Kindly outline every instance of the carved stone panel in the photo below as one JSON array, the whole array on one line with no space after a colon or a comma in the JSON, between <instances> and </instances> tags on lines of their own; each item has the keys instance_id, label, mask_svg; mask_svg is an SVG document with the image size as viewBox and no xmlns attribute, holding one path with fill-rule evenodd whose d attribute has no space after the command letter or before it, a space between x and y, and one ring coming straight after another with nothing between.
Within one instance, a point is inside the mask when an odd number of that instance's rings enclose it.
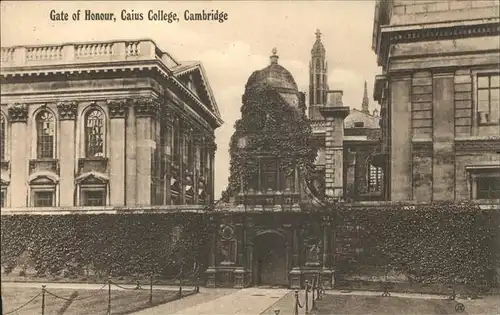
<instances>
[{"instance_id":1,"label":"carved stone panel","mask_svg":"<svg viewBox=\"0 0 500 315\"><path fill-rule=\"evenodd\" d=\"M73 120L76 118L77 110L78 105L76 101L65 101L57 103L57 106L59 114L59 119L62 120Z\"/></svg>"},{"instance_id":2,"label":"carved stone panel","mask_svg":"<svg viewBox=\"0 0 500 315\"><path fill-rule=\"evenodd\" d=\"M16 103L12 105L8 108L8 110L9 118L11 123L19 122L23 122L25 123L27 122L28 114L28 108L27 104L24 104Z\"/></svg>"},{"instance_id":3,"label":"carved stone panel","mask_svg":"<svg viewBox=\"0 0 500 315\"><path fill-rule=\"evenodd\" d=\"M108 100L107 103L109 114L111 119L116 118L125 118L127 113L128 104L127 100L122 99L120 100Z\"/></svg>"},{"instance_id":4,"label":"carved stone panel","mask_svg":"<svg viewBox=\"0 0 500 315\"><path fill-rule=\"evenodd\" d=\"M78 174L82 174L84 173L91 172L106 173L108 169L108 160L107 158L99 157L94 157L90 158L80 158L78 161Z\"/></svg>"},{"instance_id":5,"label":"carved stone panel","mask_svg":"<svg viewBox=\"0 0 500 315\"><path fill-rule=\"evenodd\" d=\"M59 175L59 161L56 159L33 159L29 160L29 173L30 175L37 172L51 172L55 174Z\"/></svg>"}]
</instances>

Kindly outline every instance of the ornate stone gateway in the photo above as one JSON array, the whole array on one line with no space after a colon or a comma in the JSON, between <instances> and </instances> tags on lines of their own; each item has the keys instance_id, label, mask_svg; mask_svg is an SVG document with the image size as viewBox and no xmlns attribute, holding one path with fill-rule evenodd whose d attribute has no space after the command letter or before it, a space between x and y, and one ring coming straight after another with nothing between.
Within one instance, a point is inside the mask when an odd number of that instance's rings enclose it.
<instances>
[{"instance_id":1,"label":"ornate stone gateway","mask_svg":"<svg viewBox=\"0 0 500 315\"><path fill-rule=\"evenodd\" d=\"M252 272L253 276L253 284L259 286L259 285L282 286L288 287L288 254L286 250L286 243L285 239L280 233L275 230L265 230L257 233L253 243L253 268Z\"/></svg>"},{"instance_id":2,"label":"ornate stone gateway","mask_svg":"<svg viewBox=\"0 0 500 315\"><path fill-rule=\"evenodd\" d=\"M208 287L232 287L239 288L251 286L281 286L293 288L300 288L304 286L306 280L311 281L313 277L320 277L323 288L330 288L334 285L333 274L333 231L330 225L330 218L319 215L313 215L288 211L284 212L262 212L248 211L242 213L234 212L214 213L211 220L212 227L210 263L206 273Z\"/></svg>"}]
</instances>

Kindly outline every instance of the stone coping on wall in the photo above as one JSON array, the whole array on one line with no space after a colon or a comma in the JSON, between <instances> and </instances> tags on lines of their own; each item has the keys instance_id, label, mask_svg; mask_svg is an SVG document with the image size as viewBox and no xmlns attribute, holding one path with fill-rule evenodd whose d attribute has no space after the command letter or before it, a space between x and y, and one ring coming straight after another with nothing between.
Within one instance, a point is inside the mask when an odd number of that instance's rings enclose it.
<instances>
[{"instance_id":1,"label":"stone coping on wall","mask_svg":"<svg viewBox=\"0 0 500 315\"><path fill-rule=\"evenodd\" d=\"M170 205L166 206L117 206L95 207L41 207L11 208L1 208L1 215L57 215L80 214L88 215L109 214L142 214L181 213L202 213L207 211L207 206L199 205Z\"/></svg>"},{"instance_id":2,"label":"stone coping on wall","mask_svg":"<svg viewBox=\"0 0 500 315\"><path fill-rule=\"evenodd\" d=\"M4 208L1 209L1 215L72 215L77 214L88 215L111 214L165 214L188 213L202 213L211 212L206 206L200 205L169 205L167 206L119 206L97 207L70 207ZM244 207L231 204L216 205L213 213L218 214L227 212L264 213L293 213L297 214L302 212L296 205L292 208L288 206L278 207L274 207L268 210L261 207ZM429 204L428 202L410 201L401 202L381 201L356 201L358 202L340 203L344 206L350 206L356 208L376 209L385 208L388 210L395 206L404 206L408 210L412 210L416 206ZM480 200L466 201L479 206L483 210L500 210L500 199L494 200Z\"/></svg>"}]
</instances>

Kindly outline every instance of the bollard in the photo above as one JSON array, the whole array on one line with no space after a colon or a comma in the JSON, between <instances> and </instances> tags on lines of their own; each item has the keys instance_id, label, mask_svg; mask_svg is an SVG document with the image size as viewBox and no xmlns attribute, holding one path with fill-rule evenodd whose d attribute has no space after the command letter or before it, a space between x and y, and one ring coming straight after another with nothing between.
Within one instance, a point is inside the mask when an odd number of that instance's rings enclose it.
<instances>
[{"instance_id":1,"label":"bollard","mask_svg":"<svg viewBox=\"0 0 500 315\"><path fill-rule=\"evenodd\" d=\"M152 302L153 296L153 273L151 273L150 278L150 289L149 300L149 304L152 304L153 300Z\"/></svg>"},{"instance_id":2,"label":"bollard","mask_svg":"<svg viewBox=\"0 0 500 315\"><path fill-rule=\"evenodd\" d=\"M107 315L111 315L111 276L108 276L108 302L107 311Z\"/></svg>"},{"instance_id":3,"label":"bollard","mask_svg":"<svg viewBox=\"0 0 500 315\"><path fill-rule=\"evenodd\" d=\"M42 296L41 309L42 307L41 314L44 315L45 313L45 299L46 285L42 285Z\"/></svg>"}]
</instances>

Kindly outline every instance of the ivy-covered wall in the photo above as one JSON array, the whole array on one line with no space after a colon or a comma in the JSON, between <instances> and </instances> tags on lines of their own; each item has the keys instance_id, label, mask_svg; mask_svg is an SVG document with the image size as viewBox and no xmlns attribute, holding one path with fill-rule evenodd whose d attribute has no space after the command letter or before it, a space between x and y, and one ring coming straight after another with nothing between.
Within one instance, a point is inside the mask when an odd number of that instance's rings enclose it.
<instances>
[{"instance_id":1,"label":"ivy-covered wall","mask_svg":"<svg viewBox=\"0 0 500 315\"><path fill-rule=\"evenodd\" d=\"M499 282L500 252L499 212L495 210L483 210L471 203L438 202L433 204L416 206L392 205L389 209L381 207L358 207L336 206L336 269L342 276L365 275L377 275L383 279L388 275L399 276L399 280L408 281L415 283L449 283L454 280L469 284L487 283L494 284Z\"/></svg>"},{"instance_id":2,"label":"ivy-covered wall","mask_svg":"<svg viewBox=\"0 0 500 315\"><path fill-rule=\"evenodd\" d=\"M188 213L184 214L124 214L114 215L110 214L92 215L27 215L1 216L1 265L7 273L19 264L19 257L27 255L34 265L37 275L41 276L66 274L75 276L83 273L85 269L90 268L97 274L106 275L110 273L114 276L149 275L152 271L158 277L168 278L179 273L180 268L189 269L196 261L203 269L208 258L208 225L204 224L205 219L203 214Z\"/></svg>"}]
</instances>

